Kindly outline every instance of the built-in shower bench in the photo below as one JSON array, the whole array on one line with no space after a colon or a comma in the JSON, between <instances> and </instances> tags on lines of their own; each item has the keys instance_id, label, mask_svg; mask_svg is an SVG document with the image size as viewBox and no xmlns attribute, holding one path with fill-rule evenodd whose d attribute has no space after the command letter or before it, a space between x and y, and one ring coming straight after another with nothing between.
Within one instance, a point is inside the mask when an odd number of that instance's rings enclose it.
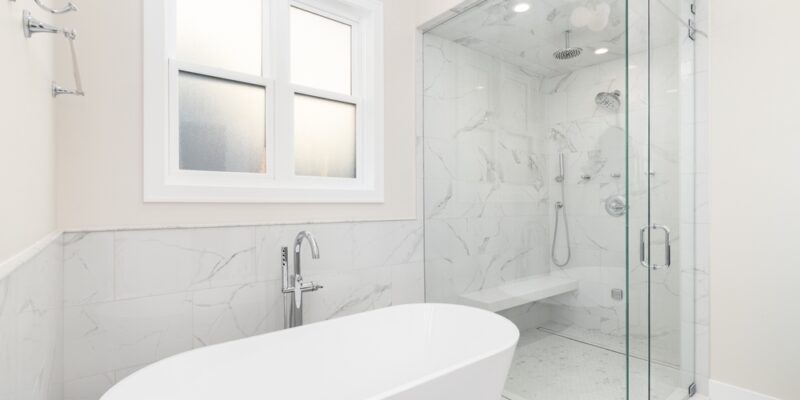
<instances>
[{"instance_id":1,"label":"built-in shower bench","mask_svg":"<svg viewBox=\"0 0 800 400\"><path fill-rule=\"evenodd\" d=\"M538 275L507 282L499 286L463 294L459 297L462 304L488 310L494 312L502 311L515 307L573 291L578 289L578 280L547 275Z\"/></svg>"}]
</instances>

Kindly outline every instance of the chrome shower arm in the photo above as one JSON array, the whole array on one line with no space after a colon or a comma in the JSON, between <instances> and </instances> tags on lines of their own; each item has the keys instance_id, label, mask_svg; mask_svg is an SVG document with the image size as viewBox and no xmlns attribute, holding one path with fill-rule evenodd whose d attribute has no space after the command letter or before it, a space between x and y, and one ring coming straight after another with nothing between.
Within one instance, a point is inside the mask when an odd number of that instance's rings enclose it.
<instances>
[{"instance_id":1,"label":"chrome shower arm","mask_svg":"<svg viewBox=\"0 0 800 400\"><path fill-rule=\"evenodd\" d=\"M62 14L73 11L78 11L78 7L72 2L68 2L67 5L60 9L55 9L50 7L43 4L41 0L34 0L35 3L41 8L53 14Z\"/></svg>"}]
</instances>

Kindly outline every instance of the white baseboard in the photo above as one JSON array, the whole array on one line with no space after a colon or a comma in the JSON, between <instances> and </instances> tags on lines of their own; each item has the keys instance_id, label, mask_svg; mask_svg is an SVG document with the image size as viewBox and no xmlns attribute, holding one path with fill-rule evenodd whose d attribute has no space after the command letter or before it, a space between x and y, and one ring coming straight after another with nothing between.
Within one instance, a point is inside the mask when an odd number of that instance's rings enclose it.
<instances>
[{"instance_id":1,"label":"white baseboard","mask_svg":"<svg viewBox=\"0 0 800 400\"><path fill-rule=\"evenodd\" d=\"M776 398L758 393L750 390L741 388L728 384L713 380L709 380L709 396L711 400L780 400Z\"/></svg>"}]
</instances>

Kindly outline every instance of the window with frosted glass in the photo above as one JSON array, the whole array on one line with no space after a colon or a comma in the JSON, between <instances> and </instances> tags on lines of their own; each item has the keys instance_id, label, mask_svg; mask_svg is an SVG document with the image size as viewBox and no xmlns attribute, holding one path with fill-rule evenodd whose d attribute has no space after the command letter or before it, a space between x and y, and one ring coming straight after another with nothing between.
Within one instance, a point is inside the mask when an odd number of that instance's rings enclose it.
<instances>
[{"instance_id":1,"label":"window with frosted glass","mask_svg":"<svg viewBox=\"0 0 800 400\"><path fill-rule=\"evenodd\" d=\"M224 2L216 0L176 0L176 48L178 60L254 75L260 75L262 71L262 0L225 0Z\"/></svg>"},{"instance_id":2,"label":"window with frosted glass","mask_svg":"<svg viewBox=\"0 0 800 400\"><path fill-rule=\"evenodd\" d=\"M348 178L356 178L356 105L305 95L297 94L294 100L295 117L294 121L295 153L295 171L297 175Z\"/></svg>"},{"instance_id":3,"label":"window with frosted glass","mask_svg":"<svg viewBox=\"0 0 800 400\"><path fill-rule=\"evenodd\" d=\"M295 175L306 176L356 178L356 101L353 96L352 77L352 26L297 7L292 7L290 16L291 82L295 84L294 105L294 141Z\"/></svg>"},{"instance_id":4,"label":"window with frosted glass","mask_svg":"<svg viewBox=\"0 0 800 400\"><path fill-rule=\"evenodd\" d=\"M291 78L293 83L309 87L348 95L352 93L352 51L351 47L352 37L352 27L348 25L296 7L291 7Z\"/></svg>"},{"instance_id":5,"label":"window with frosted glass","mask_svg":"<svg viewBox=\"0 0 800 400\"><path fill-rule=\"evenodd\" d=\"M384 176L381 172L383 156L383 0L146 0L142 10L148 34L143 36L144 80L146 98L144 144L145 201L254 202L381 202Z\"/></svg>"},{"instance_id":6,"label":"window with frosted glass","mask_svg":"<svg viewBox=\"0 0 800 400\"><path fill-rule=\"evenodd\" d=\"M179 167L184 170L261 173L266 172L266 92L265 87L181 71L179 75L178 87L179 125Z\"/></svg>"}]
</instances>

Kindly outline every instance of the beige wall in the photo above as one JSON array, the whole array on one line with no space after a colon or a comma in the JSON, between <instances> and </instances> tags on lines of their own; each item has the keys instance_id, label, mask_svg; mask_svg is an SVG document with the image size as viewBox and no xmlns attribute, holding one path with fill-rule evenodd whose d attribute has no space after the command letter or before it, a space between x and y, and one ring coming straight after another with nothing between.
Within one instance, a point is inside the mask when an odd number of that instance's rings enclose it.
<instances>
[{"instance_id":1,"label":"beige wall","mask_svg":"<svg viewBox=\"0 0 800 400\"><path fill-rule=\"evenodd\" d=\"M249 224L297 221L404 219L415 217L415 48L416 4L405 0L385 0L385 32L386 72L385 102L386 116L385 142L386 148L385 203L368 205L248 204L144 204L142 196L142 0L134 1L99 1L84 5L82 12L64 18L79 29L81 37L78 43L87 98L65 103L56 112L59 131L57 147L59 225L67 230L116 227L181 226L216 224ZM66 59L68 53L60 52L59 59Z\"/></svg>"},{"instance_id":2,"label":"beige wall","mask_svg":"<svg viewBox=\"0 0 800 400\"><path fill-rule=\"evenodd\" d=\"M0 49L2 53L0 65L0 180L2 187L0 198L0 263L23 250L55 229L54 154L52 117L55 100L50 97L50 84L53 79L53 55L54 35L41 34L26 40L21 29L21 16L23 8L36 7L32 3L3 1L0 5ZM47 19L47 14L33 10L38 18Z\"/></svg>"},{"instance_id":3,"label":"beige wall","mask_svg":"<svg viewBox=\"0 0 800 400\"><path fill-rule=\"evenodd\" d=\"M417 4L417 24L422 25L431 20L445 13L451 9L465 2L465 0L416 0Z\"/></svg>"},{"instance_id":4,"label":"beige wall","mask_svg":"<svg viewBox=\"0 0 800 400\"><path fill-rule=\"evenodd\" d=\"M800 121L797 117L800 106L800 53L787 48L787 44L796 42L800 32L796 19L800 12L800 1L762 0L755 6L750 2L711 0L710 102L711 110L711 379L784 399L798 399L800 383L797 378L800 355L800 307L798 300L800 276L800 231Z\"/></svg>"}]
</instances>

